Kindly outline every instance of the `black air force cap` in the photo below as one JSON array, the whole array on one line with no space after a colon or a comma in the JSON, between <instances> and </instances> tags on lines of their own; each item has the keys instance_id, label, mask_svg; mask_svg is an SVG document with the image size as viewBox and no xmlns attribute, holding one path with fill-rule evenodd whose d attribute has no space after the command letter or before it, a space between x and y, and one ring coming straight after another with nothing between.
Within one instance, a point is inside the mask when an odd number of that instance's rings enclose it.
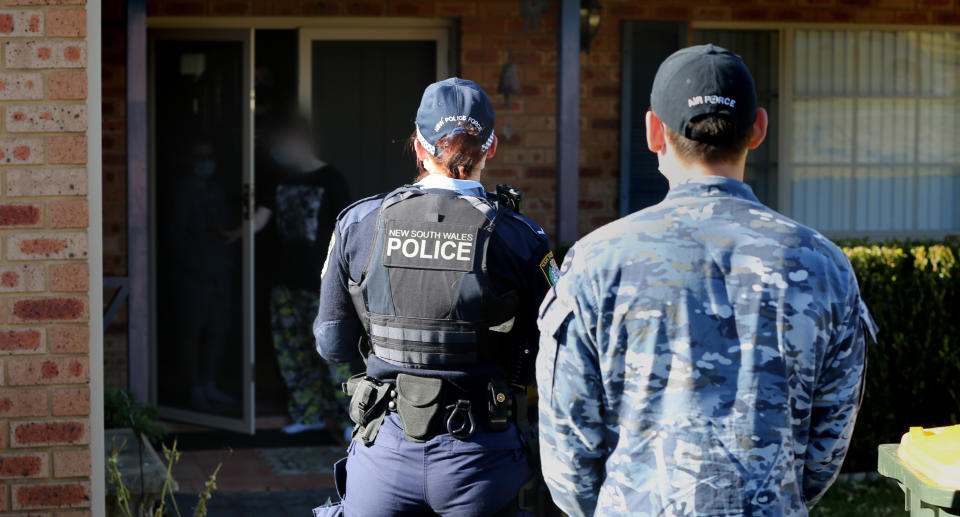
<instances>
[{"instance_id":1,"label":"black air force cap","mask_svg":"<svg viewBox=\"0 0 960 517\"><path fill-rule=\"evenodd\" d=\"M697 135L687 124L701 116L711 114L726 116L733 120L739 132L746 131L757 119L757 95L754 81L746 65L739 56L721 47L708 44L682 49L669 56L660 66L656 74L651 93L651 109L663 123L679 134L693 140L704 141L705 135Z\"/></svg>"}]
</instances>

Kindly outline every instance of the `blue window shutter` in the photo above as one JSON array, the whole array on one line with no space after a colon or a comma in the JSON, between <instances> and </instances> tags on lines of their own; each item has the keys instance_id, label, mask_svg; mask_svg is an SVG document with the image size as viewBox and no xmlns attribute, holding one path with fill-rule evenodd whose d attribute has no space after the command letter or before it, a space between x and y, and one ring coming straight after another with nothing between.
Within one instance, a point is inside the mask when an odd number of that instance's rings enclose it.
<instances>
[{"instance_id":1,"label":"blue window shutter","mask_svg":"<svg viewBox=\"0 0 960 517\"><path fill-rule=\"evenodd\" d=\"M668 183L658 170L657 157L647 149L645 129L645 114L649 107L649 98L654 77L661 62L676 50L687 46L687 24L683 22L643 21L628 21L623 21L622 44L621 139L621 167L620 216L625 215L657 203L663 199L668 189Z\"/></svg>"}]
</instances>

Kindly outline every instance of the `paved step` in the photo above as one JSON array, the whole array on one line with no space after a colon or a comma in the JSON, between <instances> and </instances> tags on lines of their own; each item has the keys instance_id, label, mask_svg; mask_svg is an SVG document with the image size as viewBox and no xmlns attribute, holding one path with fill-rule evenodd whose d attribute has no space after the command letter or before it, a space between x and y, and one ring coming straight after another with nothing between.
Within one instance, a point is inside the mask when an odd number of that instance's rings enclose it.
<instances>
[{"instance_id":1,"label":"paved step","mask_svg":"<svg viewBox=\"0 0 960 517\"><path fill-rule=\"evenodd\" d=\"M337 499L334 489L321 489L319 490L293 490L262 492L215 492L208 504L208 517L311 517L313 508L321 505L329 498ZM184 517L190 516L197 501L197 494L183 493L176 495L176 501Z\"/></svg>"}]
</instances>

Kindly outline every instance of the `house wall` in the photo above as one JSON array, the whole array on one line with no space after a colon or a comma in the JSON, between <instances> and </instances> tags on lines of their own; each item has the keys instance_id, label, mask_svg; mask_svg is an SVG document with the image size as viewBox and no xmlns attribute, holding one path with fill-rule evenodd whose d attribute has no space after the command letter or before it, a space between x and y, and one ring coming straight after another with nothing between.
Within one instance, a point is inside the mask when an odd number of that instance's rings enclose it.
<instances>
[{"instance_id":1,"label":"house wall","mask_svg":"<svg viewBox=\"0 0 960 517\"><path fill-rule=\"evenodd\" d=\"M525 212L552 235L555 229L556 77L556 46L557 0L549 0L538 30L526 30L520 7L525 0L331 0L148 0L148 16L222 17L318 16L425 17L452 17L461 19L460 74L481 84L494 99L501 145L498 155L488 162L486 175L488 186L505 181L519 187L526 193ZM582 235L618 217L619 177L621 21L628 19L651 20L879 24L960 24L959 0L741 0L719 1L687 0L601 0L603 11L600 29L589 54L581 54L580 206L579 228ZM105 39L113 47L105 49L104 78L105 270L125 273L123 202L123 64L121 31L122 19L105 28ZM524 92L511 98L510 107L496 91L501 68L509 60L517 65ZM110 372L125 363L123 333L107 335L107 384L125 377ZM109 12L117 2L106 1L104 19L113 19ZM504 126L512 126L515 134L506 139Z\"/></svg>"},{"instance_id":2,"label":"house wall","mask_svg":"<svg viewBox=\"0 0 960 517\"><path fill-rule=\"evenodd\" d=\"M89 167L97 182L88 179L88 141L99 142L99 129L87 122L99 120L87 107L89 89L98 87L99 80L87 81L88 55L96 61L96 39L87 35L87 11L84 0L5 0L0 7L0 34L3 58L0 68L0 104L2 124L0 131L0 239L3 248L0 257L0 510L62 517L88 515L95 496L91 481L91 440L102 425L91 424L91 357L99 358L99 344L91 340L90 316L100 311L99 287L91 288L91 280L99 283L99 231L89 232L89 202L99 209L99 168L93 155ZM102 482L92 484L102 490Z\"/></svg>"}]
</instances>

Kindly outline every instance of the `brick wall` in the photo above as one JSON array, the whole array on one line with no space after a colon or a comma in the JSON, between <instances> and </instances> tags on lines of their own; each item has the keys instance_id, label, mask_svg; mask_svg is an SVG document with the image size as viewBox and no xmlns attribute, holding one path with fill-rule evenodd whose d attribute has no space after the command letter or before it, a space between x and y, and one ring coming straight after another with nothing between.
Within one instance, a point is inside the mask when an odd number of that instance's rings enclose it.
<instances>
[{"instance_id":1,"label":"brick wall","mask_svg":"<svg viewBox=\"0 0 960 517\"><path fill-rule=\"evenodd\" d=\"M41 511L43 515L87 515L91 500L89 328L89 299L87 173L87 80L86 13L83 0L5 0L0 7L0 39L4 61L0 71L0 176L3 182L0 191L0 460L0 511Z\"/></svg>"}]
</instances>

